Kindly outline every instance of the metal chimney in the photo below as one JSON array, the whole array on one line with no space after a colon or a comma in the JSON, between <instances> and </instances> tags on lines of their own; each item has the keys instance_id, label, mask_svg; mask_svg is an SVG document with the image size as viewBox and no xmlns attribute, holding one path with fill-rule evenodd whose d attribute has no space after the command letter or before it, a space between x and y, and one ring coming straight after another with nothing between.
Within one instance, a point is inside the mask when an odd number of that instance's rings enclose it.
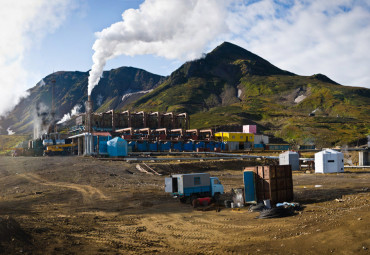
<instances>
[{"instance_id":1,"label":"metal chimney","mask_svg":"<svg viewBox=\"0 0 370 255\"><path fill-rule=\"evenodd\" d=\"M91 95L88 95L88 100L86 104L86 124L85 122L86 127L86 129L85 127L86 132L90 133L92 132L91 121L92 115L91 117L92 113L92 106Z\"/></svg>"}]
</instances>

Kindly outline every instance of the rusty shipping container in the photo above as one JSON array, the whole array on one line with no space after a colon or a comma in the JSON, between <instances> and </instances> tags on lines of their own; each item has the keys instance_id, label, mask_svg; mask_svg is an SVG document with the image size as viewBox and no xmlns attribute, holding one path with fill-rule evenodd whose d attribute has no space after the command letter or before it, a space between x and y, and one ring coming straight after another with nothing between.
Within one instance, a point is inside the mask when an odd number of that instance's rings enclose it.
<instances>
[{"instance_id":1,"label":"rusty shipping container","mask_svg":"<svg viewBox=\"0 0 370 255\"><path fill-rule=\"evenodd\" d=\"M263 200L270 199L272 203L288 202L293 200L293 192L292 171L290 165L280 165L275 166L262 166L248 167L243 170L246 171L253 171L256 175L255 183L256 189L256 193L257 201L261 201Z\"/></svg>"}]
</instances>

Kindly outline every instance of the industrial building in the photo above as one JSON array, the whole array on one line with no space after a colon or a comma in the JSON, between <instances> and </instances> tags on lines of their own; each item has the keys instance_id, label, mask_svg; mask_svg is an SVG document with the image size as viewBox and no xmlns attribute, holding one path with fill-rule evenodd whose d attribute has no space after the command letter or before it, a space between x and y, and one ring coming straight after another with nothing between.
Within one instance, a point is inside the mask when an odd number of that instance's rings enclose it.
<instances>
[{"instance_id":1,"label":"industrial building","mask_svg":"<svg viewBox=\"0 0 370 255\"><path fill-rule=\"evenodd\" d=\"M216 141L217 140L225 143L225 148L227 151L231 151L247 149L251 149L253 146L254 138L254 134L252 133L232 132L219 132L215 134Z\"/></svg>"},{"instance_id":2,"label":"industrial building","mask_svg":"<svg viewBox=\"0 0 370 255\"><path fill-rule=\"evenodd\" d=\"M163 113L157 112L146 112L142 111L138 112L125 111L117 113L113 110L102 113L91 113L91 130L96 132L103 131L107 131L112 132L123 129L127 128L138 129L148 128L153 129L160 129L164 128L171 129L189 129L190 124L189 117L187 113L183 113L177 114L170 112ZM88 114L81 114L75 118L75 125L72 130L76 132L84 130L85 125L87 125L88 119Z\"/></svg>"},{"instance_id":3,"label":"industrial building","mask_svg":"<svg viewBox=\"0 0 370 255\"><path fill-rule=\"evenodd\" d=\"M257 135L257 127L254 125L245 125L238 130L250 130L254 133L236 132L215 132L215 129L189 129L190 125L190 119L188 113L182 113L178 114L170 112L146 112L142 111L138 112L124 111L118 113L112 110L102 113L95 113L89 112L89 103L87 103L87 112L76 117L73 124L69 122L72 143L77 145L77 155L107 155L109 149L107 145L108 141L115 137L119 137L123 139L127 142L127 149L123 149L126 153L135 152L154 152L177 151L190 152L233 151L257 149L288 150L291 147L287 144L283 145L269 144L269 137L264 135ZM233 127L234 131L238 127Z\"/></svg>"}]
</instances>

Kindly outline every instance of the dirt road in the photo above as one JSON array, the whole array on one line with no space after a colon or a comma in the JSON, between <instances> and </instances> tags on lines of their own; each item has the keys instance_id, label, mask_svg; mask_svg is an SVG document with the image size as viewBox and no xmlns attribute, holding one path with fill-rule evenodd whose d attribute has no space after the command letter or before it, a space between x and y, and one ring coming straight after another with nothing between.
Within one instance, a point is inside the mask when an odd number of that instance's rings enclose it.
<instances>
[{"instance_id":1,"label":"dirt road","mask_svg":"<svg viewBox=\"0 0 370 255\"><path fill-rule=\"evenodd\" d=\"M11 228L0 228L0 253L9 254L216 254L370 254L370 212L369 207L370 171L362 170L329 175L304 174L296 172L293 176L295 201L304 204L304 210L291 217L272 219L255 219L260 214L248 212L245 207L238 211L224 208L207 211L196 210L187 204L182 204L164 193L164 175L172 173L207 171L221 179L227 192L243 185L241 167L254 163L245 161L208 162L165 164L152 163L151 167L163 175L163 176L151 175L137 171L134 164L129 164L119 161L100 161L96 159L73 157L56 157L24 158L0 157L0 219L11 217L19 224L24 233L16 235L7 231ZM7 240L6 234L12 237Z\"/></svg>"}]
</instances>

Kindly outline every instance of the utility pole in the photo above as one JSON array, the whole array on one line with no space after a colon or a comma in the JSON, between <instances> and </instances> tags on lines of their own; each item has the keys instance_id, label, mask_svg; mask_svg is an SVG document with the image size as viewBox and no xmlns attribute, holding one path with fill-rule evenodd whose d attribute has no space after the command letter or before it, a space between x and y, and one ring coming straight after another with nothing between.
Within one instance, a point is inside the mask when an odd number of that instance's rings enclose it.
<instances>
[{"instance_id":1,"label":"utility pole","mask_svg":"<svg viewBox=\"0 0 370 255\"><path fill-rule=\"evenodd\" d=\"M51 121L52 125L52 130L51 128L52 133L55 133L56 132L55 119L55 104L54 100L55 102L54 95L55 85L56 81L54 77L51 82L52 82L52 95L51 116L52 117Z\"/></svg>"}]
</instances>

